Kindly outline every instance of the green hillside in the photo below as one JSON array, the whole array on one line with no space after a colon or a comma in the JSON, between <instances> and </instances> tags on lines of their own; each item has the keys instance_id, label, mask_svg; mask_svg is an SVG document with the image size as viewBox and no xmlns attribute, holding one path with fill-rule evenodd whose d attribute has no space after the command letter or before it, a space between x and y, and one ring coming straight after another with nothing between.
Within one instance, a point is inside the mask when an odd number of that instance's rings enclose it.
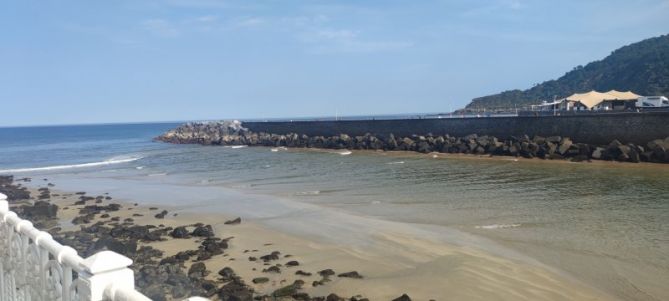
<instances>
[{"instance_id":1,"label":"green hillside","mask_svg":"<svg viewBox=\"0 0 669 301\"><path fill-rule=\"evenodd\" d=\"M640 95L664 95L669 96L669 35L662 36L648 39L619 48L602 60L589 63L585 66L578 66L558 79L547 81L527 90L512 90L492 95L476 98L465 108L472 110L511 108L515 106L520 107L537 103L543 100L552 100L554 96L565 97L574 93L585 92L592 90L603 91L608 91L612 89L623 91L629 90Z\"/></svg>"}]
</instances>

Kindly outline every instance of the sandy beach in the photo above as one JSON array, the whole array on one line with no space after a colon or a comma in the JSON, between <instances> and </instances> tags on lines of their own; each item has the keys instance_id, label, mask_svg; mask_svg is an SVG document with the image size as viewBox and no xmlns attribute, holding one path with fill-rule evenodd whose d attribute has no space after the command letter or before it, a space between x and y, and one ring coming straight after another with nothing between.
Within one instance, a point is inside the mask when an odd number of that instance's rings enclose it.
<instances>
[{"instance_id":1,"label":"sandy beach","mask_svg":"<svg viewBox=\"0 0 669 301\"><path fill-rule=\"evenodd\" d=\"M269 228L252 220L242 219L241 224L224 224L237 216L188 211L181 207L162 206L157 209L142 205L141 200L112 199L103 201L121 204L122 210L109 213L108 219L118 217L121 221L131 218L133 224L172 227L200 223L213 226L214 232L219 238L231 238L224 255L202 261L211 272L206 278L214 280L218 277L217 271L229 266L259 295L270 295L278 289L302 279L305 284L300 291L311 296L325 296L333 292L339 296L366 298L373 300L391 300L405 294L416 300L616 300L610 296L575 280L565 274L507 251L494 254L481 251L476 245L488 242L460 233L449 233L460 237L461 245L450 244L431 238L416 227L407 227L400 223L343 216L334 216L339 223L328 228L312 219L287 218L293 226L305 230L322 229L320 235L331 237L325 241L311 231L285 231L286 227ZM64 231L80 227L69 223L84 205L73 205L82 195L58 190L58 183L54 183L52 202L61 208L57 213ZM164 251L163 257L168 257L185 250L197 248L200 238L187 238L145 243L139 243ZM334 270L334 275L320 285L313 285L324 278L317 273L327 269ZM46 186L46 180L28 183L34 196L38 194L37 188ZM258 258L276 251L281 252L278 259L266 262ZM335 276L352 271L358 272L362 279ZM168 212L163 219L157 219L154 215L164 209ZM270 266L277 266L280 272L262 272ZM188 269L194 261L186 260L184 269ZM266 278L263 283L253 283L260 278ZM103 220L98 215L91 223ZM298 270L306 273L295 275Z\"/></svg>"}]
</instances>

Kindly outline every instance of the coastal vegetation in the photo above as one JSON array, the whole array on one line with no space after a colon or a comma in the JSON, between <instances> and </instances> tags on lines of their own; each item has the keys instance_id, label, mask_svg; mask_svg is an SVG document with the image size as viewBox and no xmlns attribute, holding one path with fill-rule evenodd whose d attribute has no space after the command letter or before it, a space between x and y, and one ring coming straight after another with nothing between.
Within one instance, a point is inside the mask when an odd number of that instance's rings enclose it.
<instances>
[{"instance_id":1,"label":"coastal vegetation","mask_svg":"<svg viewBox=\"0 0 669 301\"><path fill-rule=\"evenodd\" d=\"M640 95L669 95L669 34L648 39L619 48L602 60L592 62L584 66L577 66L558 79L546 81L526 90L509 90L496 94L475 98L466 106L465 110L479 111L484 110L500 110L528 106L546 100L565 97L572 94L594 90L601 91L617 90L622 91L631 91Z\"/></svg>"}]
</instances>

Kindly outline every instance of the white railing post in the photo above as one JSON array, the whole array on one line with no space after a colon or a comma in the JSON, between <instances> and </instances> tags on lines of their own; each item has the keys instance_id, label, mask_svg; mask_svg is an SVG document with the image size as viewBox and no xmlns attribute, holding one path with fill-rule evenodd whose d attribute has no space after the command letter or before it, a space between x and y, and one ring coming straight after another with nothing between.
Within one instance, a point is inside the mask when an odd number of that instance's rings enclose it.
<instances>
[{"instance_id":1,"label":"white railing post","mask_svg":"<svg viewBox=\"0 0 669 301\"><path fill-rule=\"evenodd\" d=\"M82 300L98 301L107 300L116 300L115 296L118 291L134 291L134 274L132 270L127 267L132 264L132 260L120 254L110 251L102 251L85 259L82 263L83 270L79 275L77 287L78 293Z\"/></svg>"},{"instance_id":2,"label":"white railing post","mask_svg":"<svg viewBox=\"0 0 669 301\"><path fill-rule=\"evenodd\" d=\"M21 219L16 213L9 210L9 204L5 195L0 192L0 301L30 300L95 301L152 301L134 288L134 273L129 267L132 263L131 259L111 251L102 251L85 259L81 258L73 248L61 245L46 232L36 229L29 221ZM203 298L193 297L189 301L208 300ZM73 281L73 272L79 276Z\"/></svg>"},{"instance_id":3,"label":"white railing post","mask_svg":"<svg viewBox=\"0 0 669 301\"><path fill-rule=\"evenodd\" d=\"M7 290L4 276L5 272L5 268L3 265L3 261L0 257L0 301L8 301ZM0 194L0 216L4 216L9 210L8 201L6 200L7 196L1 193ZM0 237L0 248L5 248L5 243L6 237ZM5 251L0 249L0 255Z\"/></svg>"}]
</instances>

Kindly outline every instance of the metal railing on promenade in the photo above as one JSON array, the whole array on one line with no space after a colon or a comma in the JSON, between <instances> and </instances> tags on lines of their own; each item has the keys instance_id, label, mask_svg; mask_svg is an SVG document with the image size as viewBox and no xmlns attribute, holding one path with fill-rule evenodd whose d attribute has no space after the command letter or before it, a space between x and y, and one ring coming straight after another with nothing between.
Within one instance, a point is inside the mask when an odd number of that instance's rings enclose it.
<instances>
[{"instance_id":1,"label":"metal railing on promenade","mask_svg":"<svg viewBox=\"0 0 669 301\"><path fill-rule=\"evenodd\" d=\"M31 222L18 217L16 213L9 210L9 204L5 195L0 193L0 301L24 300L29 301L51 300L66 301L98 301L102 300L121 301L151 301L135 289L133 271L128 268L132 263L131 259L111 251L102 251L87 258L81 258L73 248L62 245L53 239L49 233L34 228ZM187 300L206 300L197 296Z\"/></svg>"}]
</instances>

